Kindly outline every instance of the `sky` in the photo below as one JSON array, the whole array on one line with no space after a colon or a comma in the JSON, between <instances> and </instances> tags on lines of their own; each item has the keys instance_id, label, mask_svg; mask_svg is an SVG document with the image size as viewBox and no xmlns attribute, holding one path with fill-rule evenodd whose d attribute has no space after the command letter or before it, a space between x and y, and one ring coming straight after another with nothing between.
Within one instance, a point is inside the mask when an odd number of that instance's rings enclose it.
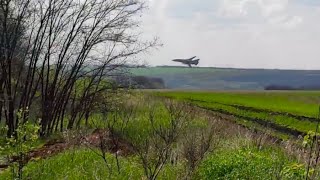
<instances>
[{"instance_id":1,"label":"sky","mask_svg":"<svg viewBox=\"0 0 320 180\"><path fill-rule=\"evenodd\" d=\"M221 67L283 69L320 69L320 0L148 0L149 8L145 11L142 22L142 26L144 33L151 37L154 36L158 37L163 46L154 51L144 59L150 65L180 65L170 60L177 58L185 58L196 56L201 59L199 66Z\"/></svg>"}]
</instances>

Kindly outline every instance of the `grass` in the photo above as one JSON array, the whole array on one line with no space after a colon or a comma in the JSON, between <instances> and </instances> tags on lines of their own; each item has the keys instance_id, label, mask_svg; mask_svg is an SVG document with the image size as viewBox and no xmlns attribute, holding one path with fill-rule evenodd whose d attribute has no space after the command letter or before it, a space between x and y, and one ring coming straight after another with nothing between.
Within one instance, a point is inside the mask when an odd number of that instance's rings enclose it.
<instances>
[{"instance_id":1,"label":"grass","mask_svg":"<svg viewBox=\"0 0 320 180\"><path fill-rule=\"evenodd\" d=\"M263 91L231 92L193 92L173 91L171 92L162 92L161 95L172 97L179 99L183 99L200 100L208 102L218 102L220 103L241 105L255 108L263 110L269 110L278 112L289 113L299 115L312 117L316 117L318 112L318 107L320 100L320 91L296 91L292 92L286 91L281 92L273 91L269 92L267 91Z\"/></svg>"},{"instance_id":2,"label":"grass","mask_svg":"<svg viewBox=\"0 0 320 180\"><path fill-rule=\"evenodd\" d=\"M142 167L137 157L121 157L120 160L121 166L121 170L118 174L114 155L110 154L107 155L107 161L112 167L111 171L107 168L107 164L98 156L91 150L87 149L77 149L75 150L68 150L61 154L55 156L48 159L44 159L38 160L31 162L25 167L24 172L24 179L44 179L48 180L65 179L71 180L86 179L140 179L144 176ZM161 172L159 179L176 179L179 166L173 167L169 165L164 168L163 174ZM4 172L5 173L0 174L0 179L11 179L10 169Z\"/></svg>"},{"instance_id":3,"label":"grass","mask_svg":"<svg viewBox=\"0 0 320 180\"><path fill-rule=\"evenodd\" d=\"M222 124L213 121L216 129L214 139L217 142L212 150L208 151L200 165L193 175L192 179L264 179L262 178L274 179L280 176L284 179L299 179L304 172L304 165L299 164L295 158L286 154L279 147L267 145L257 146L254 140L247 137L236 130L229 126L219 126ZM107 153L107 163L93 151L79 146L77 149L71 149L62 153L46 159L36 159L28 163L24 169L24 179L86 179L146 179L141 161L137 154L133 154L129 156L121 156L119 160L121 169L120 174L117 170L116 158L114 154ZM122 133L121 137L134 144L145 141L151 136L155 134L152 130L152 125L148 119L151 112L154 111L155 126L165 128L170 125L168 120L170 115L163 102L158 101L153 98L148 98L138 95L132 99L128 99L126 103L131 104L134 109L133 113L124 131L120 131L123 124L120 122L130 113L130 108L126 107L119 108L120 112L106 116L99 114L92 116L89 122L89 127L93 128L100 128L105 127L108 120L116 119L115 129ZM181 179L186 173L186 159L180 154L177 163L167 162L159 175L158 179ZM193 111L196 115L192 118L190 122L186 122L186 127L180 131L186 130L185 134L191 134L195 128L206 128L211 121L208 121L209 116ZM174 146L174 151L178 153L182 151L182 144L184 136L180 136ZM0 173L0 179L11 179L10 169ZM107 164L112 167L110 171ZM222 104L220 108L224 108Z\"/></svg>"},{"instance_id":4,"label":"grass","mask_svg":"<svg viewBox=\"0 0 320 180\"><path fill-rule=\"evenodd\" d=\"M313 129L317 126L315 122L304 121L294 118L283 115L271 115L270 113L264 112L255 112L244 110L238 109L234 107L226 105L216 104L217 103L197 102L193 102L197 105L204 108L209 108L210 110L219 111L225 111L226 113L230 113L233 115L235 115L243 117L244 119L249 118L259 119L275 123L281 126L300 131L301 132L305 132L305 133Z\"/></svg>"},{"instance_id":5,"label":"grass","mask_svg":"<svg viewBox=\"0 0 320 180\"><path fill-rule=\"evenodd\" d=\"M293 130L292 134L296 131L305 134L309 131L314 131L316 126L316 118L318 111L318 104L320 92L313 91L309 92L305 91L285 92L265 92L267 91L258 92L199 92L162 91L164 92L157 92L158 96L163 96L189 102L197 106L207 109L225 114L231 115L237 118L239 123L244 124L245 121L259 120L260 124L264 122L273 124L281 129L287 130L288 131Z\"/></svg>"},{"instance_id":6,"label":"grass","mask_svg":"<svg viewBox=\"0 0 320 180\"><path fill-rule=\"evenodd\" d=\"M300 164L293 158L286 155L279 148L272 146L259 149L246 139L236 138L231 140L227 139L223 145L215 152L208 155L200 165L193 178L194 179L275 179L281 177L281 179L302 179L304 174L304 166ZM140 179L144 177L142 165L136 156L124 157L120 157L121 170L119 174L117 170L115 158L113 154L107 154L107 162L112 167L110 171L104 161L91 150L82 148L80 149L69 150L50 158L34 160L27 165L24 170L24 179L44 179L48 180L63 179L75 180L80 179ZM183 163L175 165L168 163L157 179L179 179L184 174ZM0 179L11 179L10 168L4 172L0 174Z\"/></svg>"},{"instance_id":7,"label":"grass","mask_svg":"<svg viewBox=\"0 0 320 180\"><path fill-rule=\"evenodd\" d=\"M201 164L193 179L271 179L280 176L284 179L302 179L304 171L304 166L289 158L285 154L275 147L270 147L260 150L253 146L245 146L238 140L233 142L233 145L238 147L234 149L230 149L230 147L223 147L213 154L209 155ZM114 155L108 153L107 159L112 168L111 173L103 160L92 151L87 149L78 149L76 150L69 150L48 159L37 160L29 163L24 170L24 179L47 179L45 180L66 179L74 180L81 179L140 179L144 177L143 170L138 158L134 156L120 158L121 170L119 174L117 170ZM158 179L179 179L183 174L183 164L173 165L167 164ZM10 169L1 174L0 179L11 179Z\"/></svg>"},{"instance_id":8,"label":"grass","mask_svg":"<svg viewBox=\"0 0 320 180\"><path fill-rule=\"evenodd\" d=\"M263 180L272 179L281 179L285 180L302 179L304 178L304 166L295 162L291 160L280 151L277 151L277 148L269 148L259 149L253 146L247 147L240 147L236 149L222 149L218 152L212 155L207 157L202 163L197 173L198 179L259 179Z\"/></svg>"},{"instance_id":9,"label":"grass","mask_svg":"<svg viewBox=\"0 0 320 180\"><path fill-rule=\"evenodd\" d=\"M160 67L152 67L150 68L136 68L130 69L130 72L135 75L140 76L151 76L168 75L187 74L191 73L193 74L218 72L220 70L213 68L198 68L180 67L170 67L166 68Z\"/></svg>"}]
</instances>

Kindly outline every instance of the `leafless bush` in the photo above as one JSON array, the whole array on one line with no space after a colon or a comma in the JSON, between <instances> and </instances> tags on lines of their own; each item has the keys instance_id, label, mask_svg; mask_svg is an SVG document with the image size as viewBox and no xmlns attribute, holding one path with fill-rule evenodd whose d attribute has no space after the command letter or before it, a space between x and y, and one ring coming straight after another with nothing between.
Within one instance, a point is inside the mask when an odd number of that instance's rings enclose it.
<instances>
[{"instance_id":1,"label":"leafless bush","mask_svg":"<svg viewBox=\"0 0 320 180\"><path fill-rule=\"evenodd\" d=\"M189 127L185 133L184 133L182 141L182 155L183 157L186 161L186 170L187 172L185 176L185 179L189 179L192 177L193 173L198 166L199 164L204 158L207 153L212 151L217 144L219 143L220 139L218 136L217 126L212 121L208 120L209 124L207 125L189 125Z\"/></svg>"},{"instance_id":2,"label":"leafless bush","mask_svg":"<svg viewBox=\"0 0 320 180\"><path fill-rule=\"evenodd\" d=\"M177 143L178 138L180 135L186 123L187 116L184 107L177 103L173 101L166 101L165 106L166 112L168 116L161 116L161 118L157 117L158 110L155 105L151 106L149 110L148 117L149 121L151 125L151 129L148 137L141 141L140 143L134 144L134 148L139 156L143 166L145 174L148 179L152 180L156 179L163 168L168 161L173 150L173 146Z\"/></svg>"},{"instance_id":3,"label":"leafless bush","mask_svg":"<svg viewBox=\"0 0 320 180\"><path fill-rule=\"evenodd\" d=\"M98 139L97 149L96 147L93 147L89 144L87 147L93 152L97 155L102 158L105 163L107 168L108 168L109 174L109 176L111 176L113 172L112 169L112 162L109 162L109 161L106 156L109 151L111 147L110 147L109 132L104 130L97 130L96 134Z\"/></svg>"},{"instance_id":4,"label":"leafless bush","mask_svg":"<svg viewBox=\"0 0 320 180\"><path fill-rule=\"evenodd\" d=\"M100 116L98 120L90 122L95 130L90 137L95 139L93 143L91 139L85 140L89 143L86 144L88 148L92 150L96 154L103 159L107 166L110 174L112 174L112 163L115 161L109 162L106 157L106 153L113 153L115 158L118 173L121 174L121 165L119 159L119 155L127 155L127 153L131 153L131 145L124 140L124 134L126 133L128 124L134 117L136 112L136 105L126 101L128 97L120 90L115 89L114 91L110 91L108 94L104 94L100 96L99 101L94 108L94 112L99 114Z\"/></svg>"},{"instance_id":5,"label":"leafless bush","mask_svg":"<svg viewBox=\"0 0 320 180\"><path fill-rule=\"evenodd\" d=\"M119 138L123 138L123 137L126 132L128 125L128 124L134 117L136 112L136 108L135 105L129 103L125 103L127 104L123 105L121 110L117 108L112 114L111 118L107 121L107 128L110 133L110 137L113 145L115 147L111 147L114 149L118 173L120 174L121 166L120 168L119 155L122 153L120 147L120 143Z\"/></svg>"}]
</instances>

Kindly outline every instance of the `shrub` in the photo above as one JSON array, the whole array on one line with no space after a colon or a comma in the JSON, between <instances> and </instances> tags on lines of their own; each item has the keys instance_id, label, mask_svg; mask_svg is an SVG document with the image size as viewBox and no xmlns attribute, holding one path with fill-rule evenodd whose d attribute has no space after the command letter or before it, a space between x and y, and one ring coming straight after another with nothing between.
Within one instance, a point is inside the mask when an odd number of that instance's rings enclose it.
<instances>
[{"instance_id":1,"label":"shrub","mask_svg":"<svg viewBox=\"0 0 320 180\"><path fill-rule=\"evenodd\" d=\"M34 148L36 143L38 139L38 132L40 128L37 124L31 123L27 121L23 123L22 118L23 110L19 110L17 114L18 119L20 120L16 130L15 131L14 135L10 137L3 137L1 141L2 141L3 146L0 146L1 155L2 154L6 155L8 163L11 169L11 174L13 179L22 179L23 169L29 159L28 153Z\"/></svg>"},{"instance_id":2,"label":"shrub","mask_svg":"<svg viewBox=\"0 0 320 180\"><path fill-rule=\"evenodd\" d=\"M261 151L255 147L247 147L245 148L241 148L237 150L222 151L215 154L206 159L201 165L197 173L197 178L200 179L291 179L304 179L304 165L300 165L294 164L286 158L284 154L273 149L262 149Z\"/></svg>"}]
</instances>

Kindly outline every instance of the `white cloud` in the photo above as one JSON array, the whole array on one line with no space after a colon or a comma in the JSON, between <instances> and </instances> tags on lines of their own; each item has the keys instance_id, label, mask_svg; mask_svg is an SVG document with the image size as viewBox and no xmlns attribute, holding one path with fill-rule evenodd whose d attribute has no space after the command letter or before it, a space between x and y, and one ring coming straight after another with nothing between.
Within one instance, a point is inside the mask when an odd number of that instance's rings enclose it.
<instances>
[{"instance_id":1,"label":"white cloud","mask_svg":"<svg viewBox=\"0 0 320 180\"><path fill-rule=\"evenodd\" d=\"M154 0L147 16L146 16L144 25L147 34L158 35L165 46L151 55L148 59L149 63L154 65L169 64L174 65L169 59L197 55L201 58L200 62L202 66L222 66L243 67L276 68L315 69L320 68L320 53L318 49L320 46L320 26L317 22L320 17L320 7L315 5L304 5L295 0L290 1L286 0L219 0L212 2L212 0L205 0L195 8L195 0ZM189 16L178 16L182 13L189 13ZM207 5L212 5L210 10Z\"/></svg>"},{"instance_id":2,"label":"white cloud","mask_svg":"<svg viewBox=\"0 0 320 180\"><path fill-rule=\"evenodd\" d=\"M283 12L287 9L289 4L288 0L259 0L258 3L262 11L262 14L267 17L272 16L275 14Z\"/></svg>"},{"instance_id":3,"label":"white cloud","mask_svg":"<svg viewBox=\"0 0 320 180\"><path fill-rule=\"evenodd\" d=\"M301 24L303 20L302 18L298 16L295 16L293 17L288 20L284 22L284 26L288 28L294 28L300 24Z\"/></svg>"},{"instance_id":4,"label":"white cloud","mask_svg":"<svg viewBox=\"0 0 320 180\"><path fill-rule=\"evenodd\" d=\"M258 15L261 15L265 17L269 17L281 12L285 11L288 5L288 0L221 0L220 6L219 10L221 15L224 16L233 18L242 17L248 16L250 9L251 11L250 6L254 8L254 10L258 10L260 14Z\"/></svg>"},{"instance_id":5,"label":"white cloud","mask_svg":"<svg viewBox=\"0 0 320 180\"><path fill-rule=\"evenodd\" d=\"M247 13L246 5L249 0L223 0L220 5L219 11L219 15L224 16L222 17L233 18L237 18L246 16L248 12Z\"/></svg>"}]
</instances>

